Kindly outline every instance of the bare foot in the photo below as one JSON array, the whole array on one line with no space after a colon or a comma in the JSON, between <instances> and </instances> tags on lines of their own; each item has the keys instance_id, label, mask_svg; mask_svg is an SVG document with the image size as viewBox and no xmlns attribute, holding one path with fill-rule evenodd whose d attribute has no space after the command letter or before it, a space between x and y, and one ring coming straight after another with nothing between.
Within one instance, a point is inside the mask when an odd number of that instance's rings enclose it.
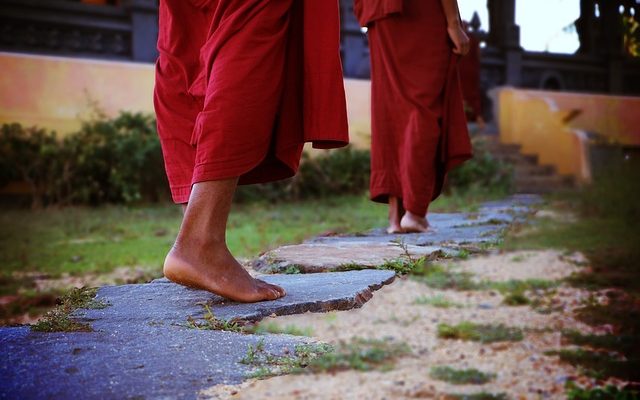
<instances>
[{"instance_id":1,"label":"bare foot","mask_svg":"<svg viewBox=\"0 0 640 400\"><path fill-rule=\"evenodd\" d=\"M387 234L394 234L405 233L401 225L401 218L404 211L402 206L402 202L396 197L389 197L389 226L387 229Z\"/></svg>"},{"instance_id":2,"label":"bare foot","mask_svg":"<svg viewBox=\"0 0 640 400\"><path fill-rule=\"evenodd\" d=\"M240 302L256 302L268 300L275 300L286 295L285 289L254 278L237 262L224 244L219 246L209 246L198 249L191 246L184 248L178 245L174 246L166 257L163 270L165 277L178 284L208 291L229 299Z\"/></svg>"},{"instance_id":3,"label":"bare foot","mask_svg":"<svg viewBox=\"0 0 640 400\"><path fill-rule=\"evenodd\" d=\"M401 226L405 233L426 233L429 229L429 224L426 218L414 214L410 212L406 212L401 221Z\"/></svg>"}]
</instances>

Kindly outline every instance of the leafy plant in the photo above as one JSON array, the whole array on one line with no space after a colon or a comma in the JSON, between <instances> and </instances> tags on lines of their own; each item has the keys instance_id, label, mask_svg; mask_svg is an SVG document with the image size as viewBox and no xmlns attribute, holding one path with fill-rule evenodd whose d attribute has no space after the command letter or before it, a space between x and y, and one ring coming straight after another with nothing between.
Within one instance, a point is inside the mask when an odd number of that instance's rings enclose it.
<instances>
[{"instance_id":1,"label":"leafy plant","mask_svg":"<svg viewBox=\"0 0 640 400\"><path fill-rule=\"evenodd\" d=\"M511 166L495 158L489 150L485 141L482 137L476 136L472 138L474 157L449 173L447 184L450 190L453 189L461 191L469 190L475 188L491 188L507 193L511 190L513 172Z\"/></svg>"}]
</instances>

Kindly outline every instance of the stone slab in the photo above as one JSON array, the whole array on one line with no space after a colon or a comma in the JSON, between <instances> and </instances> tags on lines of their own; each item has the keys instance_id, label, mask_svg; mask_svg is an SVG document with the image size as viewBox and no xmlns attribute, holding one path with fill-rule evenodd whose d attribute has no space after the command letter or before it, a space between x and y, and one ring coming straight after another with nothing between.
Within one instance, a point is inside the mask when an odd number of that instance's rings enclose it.
<instances>
[{"instance_id":1,"label":"stone slab","mask_svg":"<svg viewBox=\"0 0 640 400\"><path fill-rule=\"evenodd\" d=\"M264 340L265 350L275 354L282 354L285 348L292 350L299 343L303 343L303 339L285 335L244 335L230 332L187 329L174 326L151 326L143 323L113 331L101 331L89 333L32 333L28 327L4 328L0 332L0 399L195 399L200 390L221 383L237 384L244 380L249 372L248 366L239 362L247 353L248 345L256 346L259 340Z\"/></svg>"},{"instance_id":2,"label":"stone slab","mask_svg":"<svg viewBox=\"0 0 640 400\"><path fill-rule=\"evenodd\" d=\"M284 246L269 252L266 256L261 257L253 262L253 267L261 272L283 271L293 266L302 273L314 273L330 271L343 271L361 268L373 268L407 256L407 252L413 257L419 258L424 256L428 256L437 251L441 251L442 247L436 247L408 245L404 249L396 243L386 240L382 241L370 240L366 238L350 238L345 240L336 239L325 242L307 243L296 245Z\"/></svg>"},{"instance_id":3,"label":"stone slab","mask_svg":"<svg viewBox=\"0 0 640 400\"><path fill-rule=\"evenodd\" d=\"M525 217L531 206L540 201L539 196L517 195L503 200L484 203L475 213L430 213L429 220L432 228L429 232L421 234L389 234L383 229L376 229L359 235L317 237L298 245L286 246L270 251L253 261L253 268L265 273L279 273L293 267L304 273L312 273L343 270L361 266L374 269L388 261L406 257L406 252L397 242L402 242L411 257L418 258L439 253L455 255L463 249L476 249L484 244L493 243L499 240L505 228Z\"/></svg>"},{"instance_id":4,"label":"stone slab","mask_svg":"<svg viewBox=\"0 0 640 400\"><path fill-rule=\"evenodd\" d=\"M78 397L84 399L195 399L200 390L219 384L237 384L247 377L248 367L238 362L246 355L248 346L263 340L267 351L274 354L281 354L308 340L287 335L247 335L229 332L191 329L186 327L187 317L201 318L204 314L204 304L208 305L218 319L256 321L266 316L348 309L359 307L372 297L372 292L393 281L395 275L392 271L363 270L338 273L268 276L263 279L283 286L289 292L285 299L249 304L231 302L207 292L186 288L162 279L148 284L102 287L96 297L110 305L102 310L79 310L73 315L76 319L91 323L94 333L32 333L28 327L0 328L0 399L64 399Z\"/></svg>"},{"instance_id":5,"label":"stone slab","mask_svg":"<svg viewBox=\"0 0 640 400\"><path fill-rule=\"evenodd\" d=\"M103 309L89 310L81 310L76 313L77 319L90 322L95 330L120 330L137 324L154 323L181 325L186 323L187 317L202 318L205 313L204 305L208 305L216 318L228 321L257 321L269 315L287 315L308 312L323 312L333 310L345 310L360 307L371 298L373 292L384 285L392 282L395 277L394 272L382 270L362 270L321 274L274 275L262 277L265 281L282 286L287 292L287 296L278 300L255 303L236 303L205 291L187 288L162 279L146 284L114 286L103 287L98 292L96 298L111 305Z\"/></svg>"}]
</instances>

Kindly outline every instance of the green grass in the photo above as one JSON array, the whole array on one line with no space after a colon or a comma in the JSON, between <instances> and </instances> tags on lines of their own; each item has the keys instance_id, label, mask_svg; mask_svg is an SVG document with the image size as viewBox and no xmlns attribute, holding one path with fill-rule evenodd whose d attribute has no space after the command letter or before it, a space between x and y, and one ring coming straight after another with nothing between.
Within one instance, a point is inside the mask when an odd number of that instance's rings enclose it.
<instances>
[{"instance_id":1,"label":"green grass","mask_svg":"<svg viewBox=\"0 0 640 400\"><path fill-rule=\"evenodd\" d=\"M162 262L177 233L182 216L180 208L170 204L140 207L108 206L95 208L74 207L36 211L4 208L0 211L0 286L6 286L14 271L42 272L56 276L62 273L82 274L90 272L108 272L119 266L140 266L160 269ZM386 206L373 203L363 196L337 196L332 198L282 204L255 203L235 205L229 220L228 241L231 252L239 257L254 257L267 250L284 244L297 243L322 233L355 233L386 225ZM451 197L443 196L432 205L433 212L455 210L462 204L471 207L482 201L495 198L495 193L470 193Z\"/></svg>"},{"instance_id":2,"label":"green grass","mask_svg":"<svg viewBox=\"0 0 640 400\"><path fill-rule=\"evenodd\" d=\"M439 366L431 369L430 376L435 379L458 385L472 384L477 385L486 384L495 378L495 374L487 373L474 369L467 369L461 370L446 366Z\"/></svg>"},{"instance_id":3,"label":"green grass","mask_svg":"<svg viewBox=\"0 0 640 400\"><path fill-rule=\"evenodd\" d=\"M487 343L511 341L519 341L523 340L523 334L522 330L518 328L508 327L502 324L498 325L477 324L466 321L455 325L439 324L437 328L438 333L438 337L445 339L456 339L468 341L475 341L483 343Z\"/></svg>"},{"instance_id":4,"label":"green grass","mask_svg":"<svg viewBox=\"0 0 640 400\"><path fill-rule=\"evenodd\" d=\"M595 351L580 349L562 349L545 352L546 355L557 356L563 361L579 368L587 376L598 379L605 379L609 377L614 377L625 380L631 381L635 381L640 373L640 360L636 359L632 360L627 360L609 352Z\"/></svg>"},{"instance_id":5,"label":"green grass","mask_svg":"<svg viewBox=\"0 0 640 400\"><path fill-rule=\"evenodd\" d=\"M548 207L559 213L571 213L575 218L571 219L555 218L537 219L511 230L502 244L504 250L527 249L559 249L569 253L579 251L588 258L588 266L564 281L568 284L589 290L616 289L607 291L608 302L589 301L575 313L579 320L593 326L610 325L615 333L609 337L598 337L575 334L564 335L566 340L583 348L573 350L562 350L556 353L564 361L574 365L586 373L603 379L614 377L640 381L640 332L640 241L640 161L633 159L597 176L593 184L575 192L559 193L548 198ZM610 357L611 352L624 357Z\"/></svg>"},{"instance_id":6,"label":"green grass","mask_svg":"<svg viewBox=\"0 0 640 400\"><path fill-rule=\"evenodd\" d=\"M180 208L169 204L137 208L118 207L84 208L70 208L58 210L33 211L27 210L5 210L0 213L0 258L5 276L14 271L36 271L56 275L65 272L80 274L90 272L108 272L119 266L146 266L160 269L163 259L171 245L179 227L182 216ZM253 204L235 206L229 219L228 243L231 251L239 257L254 257L263 251L287 243L296 243L313 236L326 232L354 232L367 230L382 224L385 219L385 208L370 202L359 195L285 205Z\"/></svg>"},{"instance_id":7,"label":"green grass","mask_svg":"<svg viewBox=\"0 0 640 400\"><path fill-rule=\"evenodd\" d=\"M426 305L438 308L461 308L465 305L453 301L440 294L433 296L422 296L415 299L414 304L421 305Z\"/></svg>"},{"instance_id":8,"label":"green grass","mask_svg":"<svg viewBox=\"0 0 640 400\"><path fill-rule=\"evenodd\" d=\"M502 393L497 394L485 392L479 392L481 393L465 394L448 394L444 397L448 400L506 400L509 398L506 394Z\"/></svg>"},{"instance_id":9,"label":"green grass","mask_svg":"<svg viewBox=\"0 0 640 400\"><path fill-rule=\"evenodd\" d=\"M92 328L87 324L81 323L76 321L71 318L71 314L78 309L102 309L109 305L103 302L95 300L97 288L81 288L72 290L58 300L59 305L55 308L44 315L38 322L31 326L31 330L39 332L91 332Z\"/></svg>"},{"instance_id":10,"label":"green grass","mask_svg":"<svg viewBox=\"0 0 640 400\"><path fill-rule=\"evenodd\" d=\"M361 371L368 371L376 369L387 370L393 367L393 362L400 357L411 353L407 344L383 340L354 339L348 343L341 343L336 346L332 346L324 344L309 344L296 346L294 355L274 355L265 351L264 342L260 341L256 346L249 346L246 355L240 362L254 367L249 377L258 378L264 378L286 374L291 374L333 372L351 369Z\"/></svg>"},{"instance_id":11,"label":"green grass","mask_svg":"<svg viewBox=\"0 0 640 400\"><path fill-rule=\"evenodd\" d=\"M34 312L49 309L52 304L41 304L40 300L27 299L29 291L35 287L31 273L55 278L65 273L79 276L89 273L108 273L119 267L141 267L149 271L150 276L160 276L162 263L178 231L182 215L181 208L168 203L150 206L128 207L124 206L76 207L35 211L19 209L1 208L0 214L0 296L18 294L26 298L24 304L0 307L1 321L8 321L16 313ZM356 233L386 225L386 207L369 201L366 197L353 195L285 204L251 203L234 206L229 220L228 243L230 250L239 258L253 258L267 250L286 244L296 243L324 233ZM494 199L498 193L471 191L467 193L441 197L430 207L434 212L451 211L463 205L467 208L477 207L478 202ZM393 261L388 267L402 269L413 268L403 261ZM300 269L292 267L283 272L296 274Z\"/></svg>"},{"instance_id":12,"label":"green grass","mask_svg":"<svg viewBox=\"0 0 640 400\"><path fill-rule=\"evenodd\" d=\"M268 333L275 334L285 334L297 336L305 336L309 337L313 335L313 330L307 326L303 328L293 325L280 326L277 322L272 321L267 322L261 322L251 327L247 327L245 331L256 334L264 334Z\"/></svg>"},{"instance_id":13,"label":"green grass","mask_svg":"<svg viewBox=\"0 0 640 400\"><path fill-rule=\"evenodd\" d=\"M570 381L568 381L566 387L567 400L635 400L640 399L640 390L637 389L627 388L620 389L612 385L602 386L598 386L586 388L581 387Z\"/></svg>"},{"instance_id":14,"label":"green grass","mask_svg":"<svg viewBox=\"0 0 640 400\"><path fill-rule=\"evenodd\" d=\"M218 319L213 313L208 305L204 305L205 314L202 320L197 320L190 316L187 319L187 327L189 328L201 330L220 330L241 333L245 333L245 328L235 321L230 321Z\"/></svg>"},{"instance_id":15,"label":"green grass","mask_svg":"<svg viewBox=\"0 0 640 400\"><path fill-rule=\"evenodd\" d=\"M455 271L455 268L435 263L426 263L417 267L412 271L411 275L414 280L421 282L432 288L442 290L452 289L457 290L478 290L484 287L472 279L472 274L464 272Z\"/></svg>"},{"instance_id":16,"label":"green grass","mask_svg":"<svg viewBox=\"0 0 640 400\"><path fill-rule=\"evenodd\" d=\"M505 295L502 303L509 306L519 306L530 305L531 301L524 292L515 292Z\"/></svg>"}]
</instances>

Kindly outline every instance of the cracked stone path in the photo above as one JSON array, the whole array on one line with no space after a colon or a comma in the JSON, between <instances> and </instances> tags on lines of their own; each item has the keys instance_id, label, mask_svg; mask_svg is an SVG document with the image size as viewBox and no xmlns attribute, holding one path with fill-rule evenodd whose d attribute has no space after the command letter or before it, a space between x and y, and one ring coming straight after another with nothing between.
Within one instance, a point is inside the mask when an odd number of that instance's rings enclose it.
<instances>
[{"instance_id":1,"label":"cracked stone path","mask_svg":"<svg viewBox=\"0 0 640 400\"><path fill-rule=\"evenodd\" d=\"M346 310L361 306L372 297L374 291L394 280L395 272L371 268L405 255L396 235L387 235L381 231L373 231L363 235L316 238L299 245L281 247L260 257L253 265L259 271L274 272L293 267L306 274L266 274L263 279L286 287L288 295L276 301L248 304L230 302L206 292L185 288L162 279L146 284L101 287L96 296L110 306L96 310L77 310L73 316L76 320L91 324L94 332L70 332L48 333L31 332L28 326L0 328L0 399L70 398L79 395L82 399L112 398L123 399L196 398L202 389L219 384L235 384L244 380L250 369L239 361L245 356L248 346L263 341L267 352L281 354L308 340L287 335L251 335L221 331L191 329L186 324L188 317L203 318L206 304L217 318L229 321L258 321L267 316ZM475 213L439 214L429 215L435 231L425 234L401 235L405 248L413 255L428 255L437 251L454 253L496 241L503 230L527 212L530 205L539 200L535 197L519 196L502 201L486 204ZM343 271L348 266L359 270Z\"/></svg>"}]
</instances>

